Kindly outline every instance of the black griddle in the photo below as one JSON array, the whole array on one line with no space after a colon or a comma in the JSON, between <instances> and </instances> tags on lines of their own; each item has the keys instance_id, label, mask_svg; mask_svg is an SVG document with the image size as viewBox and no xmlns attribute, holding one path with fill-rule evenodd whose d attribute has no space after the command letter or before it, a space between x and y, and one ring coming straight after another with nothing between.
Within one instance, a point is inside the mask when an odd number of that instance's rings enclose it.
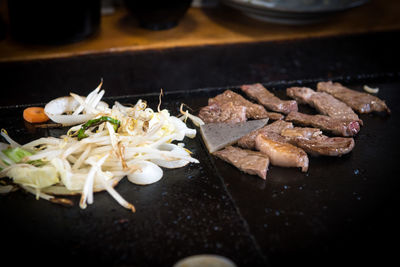
<instances>
[{"instance_id":1,"label":"black griddle","mask_svg":"<svg viewBox=\"0 0 400 267\"><path fill-rule=\"evenodd\" d=\"M396 247L391 244L399 237L397 213L399 201L397 167L400 157L397 131L400 127L399 104L400 71L398 47L400 42L391 39L396 32L281 42L199 47L134 53L103 54L71 58L8 63L0 63L4 93L0 109L0 124L17 142L24 143L42 136L59 136L65 129L34 129L22 120L22 111L27 106L45 103L53 98L73 92L86 95L103 76L107 102L135 103L139 97L145 99L156 109L160 87L165 90L162 105L176 115L182 102L196 111L207 103L207 99L229 88L238 91L238 85L244 83L261 82L279 96L285 99L284 88L295 85L315 87L318 81L332 79L360 90L364 84L380 88L378 96L385 100L392 111L392 115L377 114L360 116L365 125L355 139L355 149L349 154L338 158L324 157L311 157L309 171L304 173L297 169L271 166L265 181L255 176L246 175L230 165L208 154L199 134L195 139L184 141L200 162L175 170L166 170L162 181L148 186L137 186L124 179L116 188L120 194L136 206L137 212L133 214L120 206L105 192L95 194L94 203L85 210L79 209L77 197L73 198L76 206L66 207L35 199L33 195L20 191L0 196L2 253L16 264L38 262L51 265L152 266L171 266L181 258L196 254L218 254L230 258L239 266L287 266L298 265L319 266L323 265L358 266L369 263L383 265L396 258ZM302 110L311 111L303 105Z\"/></svg>"}]
</instances>

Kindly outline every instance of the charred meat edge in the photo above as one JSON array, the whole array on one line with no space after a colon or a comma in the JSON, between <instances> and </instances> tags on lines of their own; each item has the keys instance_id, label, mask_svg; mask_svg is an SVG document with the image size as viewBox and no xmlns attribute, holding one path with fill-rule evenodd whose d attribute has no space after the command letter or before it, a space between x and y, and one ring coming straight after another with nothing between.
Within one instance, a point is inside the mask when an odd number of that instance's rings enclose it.
<instances>
[{"instance_id":1,"label":"charred meat edge","mask_svg":"<svg viewBox=\"0 0 400 267\"><path fill-rule=\"evenodd\" d=\"M234 102L226 102L221 105L217 103L212 104L204 107L200 109L199 113L199 117L206 123L228 122L235 123L242 122L247 120L246 113L246 106L237 106L232 103Z\"/></svg>"},{"instance_id":2,"label":"charred meat edge","mask_svg":"<svg viewBox=\"0 0 400 267\"><path fill-rule=\"evenodd\" d=\"M286 128L282 130L280 134L285 137L290 138L310 139L312 139L323 136L322 135L322 131L321 130L317 128L303 127L295 127L291 128Z\"/></svg>"},{"instance_id":3,"label":"charred meat edge","mask_svg":"<svg viewBox=\"0 0 400 267\"><path fill-rule=\"evenodd\" d=\"M324 92L317 92L309 88L305 87L291 87L287 89L287 95L293 98L298 101L298 103L308 104L316 109L319 113L335 118L347 121L358 121L362 126L362 121L354 111L348 105L329 94Z\"/></svg>"},{"instance_id":4,"label":"charred meat edge","mask_svg":"<svg viewBox=\"0 0 400 267\"><path fill-rule=\"evenodd\" d=\"M288 142L301 148L309 154L313 156L341 156L348 153L352 151L355 145L354 139L349 137L334 137L320 136L322 137L312 139L290 138Z\"/></svg>"},{"instance_id":5,"label":"charred meat edge","mask_svg":"<svg viewBox=\"0 0 400 267\"><path fill-rule=\"evenodd\" d=\"M217 157L231 164L239 169L244 172L253 175L257 175L265 180L266 178L268 168L269 164L269 158L264 154L260 152L238 148L239 147L228 146L222 150L212 153Z\"/></svg>"},{"instance_id":6,"label":"charred meat edge","mask_svg":"<svg viewBox=\"0 0 400 267\"><path fill-rule=\"evenodd\" d=\"M377 97L367 93L361 92L356 91L346 87L341 84L336 82L329 81L327 82L319 82L317 85L317 92L324 92L330 94L336 98L342 101L351 107L351 108L360 113L383 112L391 113L385 102Z\"/></svg>"},{"instance_id":7,"label":"charred meat edge","mask_svg":"<svg viewBox=\"0 0 400 267\"><path fill-rule=\"evenodd\" d=\"M346 137L351 136L355 136L360 130L360 124L356 121L346 121L339 119L334 118L324 115L316 114L318 115L311 115L303 113L297 112L291 112L286 116L285 120L304 126L312 126L331 133L337 135Z\"/></svg>"},{"instance_id":8,"label":"charred meat edge","mask_svg":"<svg viewBox=\"0 0 400 267\"><path fill-rule=\"evenodd\" d=\"M241 85L241 90L250 98L256 101L268 109L273 111L282 113L287 114L293 111L297 111L298 109L297 102L294 100L282 100L269 91L260 83L255 84Z\"/></svg>"},{"instance_id":9,"label":"charred meat edge","mask_svg":"<svg viewBox=\"0 0 400 267\"><path fill-rule=\"evenodd\" d=\"M218 95L213 98L209 98L208 105L213 105L211 104L217 103L221 105L225 103L230 102L237 106L246 106L246 117L250 119L258 119L269 118L275 120L283 119L284 116L282 114L271 112L267 112L264 107L258 104L253 103L247 100L242 96L230 90L226 90L221 94Z\"/></svg>"},{"instance_id":10,"label":"charred meat edge","mask_svg":"<svg viewBox=\"0 0 400 267\"><path fill-rule=\"evenodd\" d=\"M346 137L330 137L323 135L319 128L297 127L293 127L292 123L280 121L276 121L241 138L237 143L240 147L250 149L256 149L256 136L261 135L276 142L289 143L302 149L309 154L313 156L340 156L348 153L352 151L355 145L354 139Z\"/></svg>"}]
</instances>

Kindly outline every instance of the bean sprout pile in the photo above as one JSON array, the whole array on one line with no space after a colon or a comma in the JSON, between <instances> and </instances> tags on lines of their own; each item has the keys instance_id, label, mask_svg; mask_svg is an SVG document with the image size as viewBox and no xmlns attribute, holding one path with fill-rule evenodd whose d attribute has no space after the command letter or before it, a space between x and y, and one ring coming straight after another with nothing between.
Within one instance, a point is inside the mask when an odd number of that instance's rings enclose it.
<instances>
[{"instance_id":1,"label":"bean sprout pile","mask_svg":"<svg viewBox=\"0 0 400 267\"><path fill-rule=\"evenodd\" d=\"M143 185L154 183L161 179L163 175L163 168L179 168L191 163L199 163L185 147L183 141L185 137L194 138L197 130L186 127L186 118L192 119L195 124L202 123L197 117L181 109L182 116L178 117L172 116L167 109L160 110L161 96L157 111L151 110L143 100L138 100L134 106L127 106L117 102L110 108L107 104L101 101L104 92L101 88L102 83L86 97L71 93L69 97L58 98L48 103L45 108L45 112L54 122L72 126L65 135L58 137L43 137L23 145L19 144L10 137L4 129L0 132L8 144L0 142L0 178L10 178L13 183L40 198L59 203L68 202L68 199L56 197L60 196L82 194L78 205L83 209L93 202L93 193L105 190L122 206L134 212L136 208L121 196L114 188L124 176L132 183ZM11 187L8 185L1 185L1 190L6 191ZM18 159L13 159L13 155L20 155Z\"/></svg>"}]
</instances>

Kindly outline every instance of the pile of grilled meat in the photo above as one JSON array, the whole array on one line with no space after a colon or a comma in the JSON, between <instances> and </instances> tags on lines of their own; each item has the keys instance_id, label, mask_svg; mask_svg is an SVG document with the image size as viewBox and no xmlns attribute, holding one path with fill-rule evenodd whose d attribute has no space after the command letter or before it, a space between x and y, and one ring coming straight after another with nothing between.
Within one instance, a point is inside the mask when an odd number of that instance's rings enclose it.
<instances>
[{"instance_id":1,"label":"pile of grilled meat","mask_svg":"<svg viewBox=\"0 0 400 267\"><path fill-rule=\"evenodd\" d=\"M232 164L244 172L266 179L267 172L269 164L284 167L299 167L303 172L307 172L309 164L308 155L317 156L339 156L349 153L355 146L354 136L360 131L363 122L356 113L384 112L391 113L384 101L370 94L353 90L346 87L339 83L328 82L318 82L316 91L306 87L295 87L287 88L286 93L292 100L282 100L269 91L261 84L242 85L240 90L253 101L248 100L238 93L228 90L208 100L208 105L200 109L199 116L205 123L239 123L247 120L268 118L273 122L240 138L235 145L231 145L212 154ZM320 114L312 115L298 112L298 104L306 104L314 108Z\"/></svg>"}]
</instances>

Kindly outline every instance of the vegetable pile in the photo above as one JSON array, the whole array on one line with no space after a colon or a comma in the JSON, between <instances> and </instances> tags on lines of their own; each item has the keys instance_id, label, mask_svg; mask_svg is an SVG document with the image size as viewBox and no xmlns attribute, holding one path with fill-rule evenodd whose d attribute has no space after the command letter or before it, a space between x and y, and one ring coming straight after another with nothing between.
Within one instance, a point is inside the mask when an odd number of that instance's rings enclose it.
<instances>
[{"instance_id":1,"label":"vegetable pile","mask_svg":"<svg viewBox=\"0 0 400 267\"><path fill-rule=\"evenodd\" d=\"M116 101L111 108L101 100L105 90L100 90L102 83L86 97L79 96L73 93L69 96L56 99L48 103L45 108L46 115L52 120L65 126L72 126L65 135L58 137L44 137L22 145L17 143L2 129L1 134L8 143L0 143L0 178L10 178L13 183L40 198L59 203L69 203L67 199L56 197L60 195L70 195L81 194L79 206L84 209L93 202L93 193L106 190L120 205L135 212L135 207L124 199L114 188L120 180L126 177L133 183L143 185L154 183L161 179L163 175L163 168L179 168L191 163L198 163L197 159L193 158L182 142L185 137L194 138L197 130L188 128L185 123L186 118L199 119L181 108L182 117L171 116L167 109L160 110L160 103L156 112L148 108L146 102L141 100L131 107L125 106ZM10 190L10 185L0 185L1 192Z\"/></svg>"}]
</instances>

